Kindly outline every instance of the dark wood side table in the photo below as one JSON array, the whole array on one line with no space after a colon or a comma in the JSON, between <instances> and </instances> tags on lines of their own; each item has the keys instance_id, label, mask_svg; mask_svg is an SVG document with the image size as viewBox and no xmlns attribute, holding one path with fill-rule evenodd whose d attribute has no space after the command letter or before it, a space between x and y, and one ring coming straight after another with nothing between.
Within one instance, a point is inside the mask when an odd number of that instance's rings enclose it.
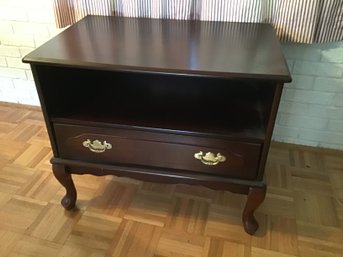
<instances>
[{"instance_id":1,"label":"dark wood side table","mask_svg":"<svg viewBox=\"0 0 343 257\"><path fill-rule=\"evenodd\" d=\"M180 21L132 18L88 16L31 53L22 60L26 63L30 63L37 88L54 156L51 161L54 175L67 191L62 201L63 208L70 209L75 206L77 194L71 174L115 175L162 183L182 183L205 186L214 189L247 194L247 200L243 215L243 225L247 233L252 234L257 230L258 226L253 213L265 198L266 185L263 179L266 160L283 84L292 80L273 29L270 25L197 21Z\"/></svg>"}]
</instances>

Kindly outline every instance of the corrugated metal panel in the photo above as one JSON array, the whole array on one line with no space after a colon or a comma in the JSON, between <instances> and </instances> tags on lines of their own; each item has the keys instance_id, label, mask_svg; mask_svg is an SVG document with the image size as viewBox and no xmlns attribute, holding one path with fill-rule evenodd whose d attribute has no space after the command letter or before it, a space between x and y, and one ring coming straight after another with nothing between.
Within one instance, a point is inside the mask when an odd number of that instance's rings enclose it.
<instances>
[{"instance_id":1,"label":"corrugated metal panel","mask_svg":"<svg viewBox=\"0 0 343 257\"><path fill-rule=\"evenodd\" d=\"M56 22L59 27L63 27L73 23L82 18L88 14L107 15L116 15L130 17L142 17L172 19L192 19L218 21L245 22L261 22L273 24L280 39L286 41L306 43L316 43L329 42L343 40L343 0L54 0Z\"/></svg>"}]
</instances>

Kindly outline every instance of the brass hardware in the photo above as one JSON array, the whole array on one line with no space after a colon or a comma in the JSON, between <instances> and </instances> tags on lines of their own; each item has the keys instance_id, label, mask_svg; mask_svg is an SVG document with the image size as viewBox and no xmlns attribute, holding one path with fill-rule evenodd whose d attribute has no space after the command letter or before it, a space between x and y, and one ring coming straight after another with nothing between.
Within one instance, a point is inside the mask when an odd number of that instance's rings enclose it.
<instances>
[{"instance_id":1,"label":"brass hardware","mask_svg":"<svg viewBox=\"0 0 343 257\"><path fill-rule=\"evenodd\" d=\"M216 156L213 152L208 152L204 155L202 151L199 152L194 154L194 158L200 160L201 160L202 163L206 165L210 165L211 166L216 165L220 162L225 162L227 158L219 153L218 152Z\"/></svg>"},{"instance_id":2,"label":"brass hardware","mask_svg":"<svg viewBox=\"0 0 343 257\"><path fill-rule=\"evenodd\" d=\"M91 144L91 140L89 139L87 139L87 140L83 142L83 146L87 148L91 151L97 153L101 153L107 150L112 148L112 146L109 142L108 144L105 140L102 144L99 140L94 140Z\"/></svg>"}]
</instances>

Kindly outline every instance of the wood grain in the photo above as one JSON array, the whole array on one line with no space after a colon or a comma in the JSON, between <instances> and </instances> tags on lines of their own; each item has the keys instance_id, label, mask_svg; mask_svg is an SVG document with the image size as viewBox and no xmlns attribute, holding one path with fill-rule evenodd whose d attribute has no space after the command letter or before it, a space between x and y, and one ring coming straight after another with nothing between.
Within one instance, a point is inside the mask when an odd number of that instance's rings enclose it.
<instances>
[{"instance_id":1,"label":"wood grain","mask_svg":"<svg viewBox=\"0 0 343 257\"><path fill-rule=\"evenodd\" d=\"M65 189L53 177L49 160L51 156L50 146L40 109L0 103L0 175L0 256L17 256L98 257L105 256L128 257L133 256L156 257L275 257L317 257L328 256L337 257L343 255L343 153L338 151L319 149L279 143L273 143L266 166L268 188L266 198L256 213L260 228L254 237L246 235L241 224L241 213L246 196L222 191L216 191L198 186L160 184L115 177L74 176L79 196L77 209L70 212L64 210L59 203Z\"/></svg>"}]
</instances>

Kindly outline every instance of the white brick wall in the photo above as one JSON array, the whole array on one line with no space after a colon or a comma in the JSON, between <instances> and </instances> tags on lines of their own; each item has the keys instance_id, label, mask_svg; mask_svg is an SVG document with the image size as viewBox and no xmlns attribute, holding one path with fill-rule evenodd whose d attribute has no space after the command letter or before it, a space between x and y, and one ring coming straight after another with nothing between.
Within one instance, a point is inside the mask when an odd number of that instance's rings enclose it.
<instances>
[{"instance_id":1,"label":"white brick wall","mask_svg":"<svg viewBox=\"0 0 343 257\"><path fill-rule=\"evenodd\" d=\"M338 149L343 149L343 41L338 43L306 45L302 44L283 43L283 49L293 77L293 82L285 87L282 98L274 132L273 139L277 141ZM45 0L0 0L0 101L12 102L35 105L39 105L37 94L35 89L31 72L28 65L21 63L21 58L26 54L62 30L55 29L51 1Z\"/></svg>"},{"instance_id":2,"label":"white brick wall","mask_svg":"<svg viewBox=\"0 0 343 257\"><path fill-rule=\"evenodd\" d=\"M343 150L343 42L337 42L335 43L305 45L299 44L283 43L283 49L293 77L293 82L285 87L281 101L273 137L274 140L278 141L301 144L320 147L339 149Z\"/></svg>"},{"instance_id":3,"label":"white brick wall","mask_svg":"<svg viewBox=\"0 0 343 257\"><path fill-rule=\"evenodd\" d=\"M56 29L55 26L52 5L52 1L46 0L0 0L0 101L11 102L33 105L39 105L39 102L29 65L22 63L21 58L62 30Z\"/></svg>"}]
</instances>

